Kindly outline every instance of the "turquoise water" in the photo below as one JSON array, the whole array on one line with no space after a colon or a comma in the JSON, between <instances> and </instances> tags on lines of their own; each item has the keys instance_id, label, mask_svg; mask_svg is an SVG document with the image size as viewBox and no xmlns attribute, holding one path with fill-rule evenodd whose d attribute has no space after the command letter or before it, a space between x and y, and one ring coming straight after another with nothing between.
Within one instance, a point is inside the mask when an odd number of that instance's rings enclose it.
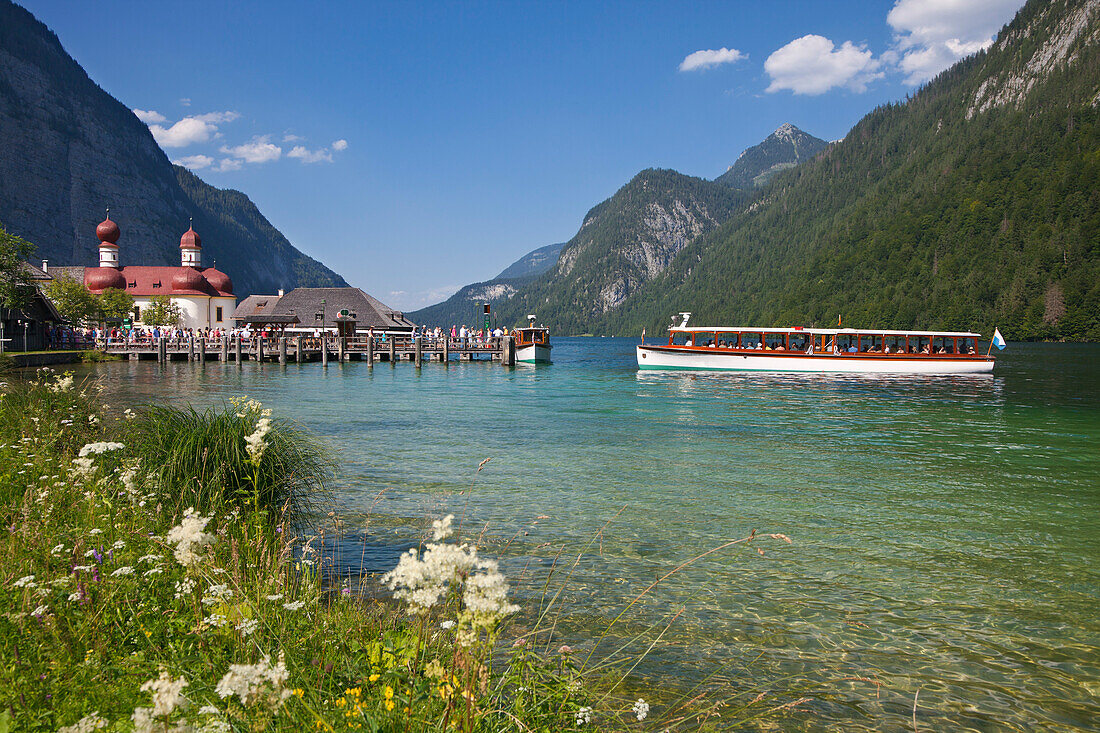
<instances>
[{"instance_id":1,"label":"turquoise water","mask_svg":"<svg viewBox=\"0 0 1100 733\"><path fill-rule=\"evenodd\" d=\"M1098 730L1100 722L1100 345L1009 345L992 377L875 378L636 371L631 339L555 339L554 365L427 364L418 373L410 364L274 365L111 363L88 368L106 384L110 402L185 401L203 405L246 393L314 430L334 448L341 463L337 515L346 533L337 560L384 571L433 518L452 511L504 561L521 597L531 606L553 561L568 567L591 542L565 587L561 642L583 649L595 633L651 582L683 561L752 531L787 534L793 543L765 539L708 556L658 585L626 616L625 630L636 630L683 612L642 667L640 685L686 685L708 673L725 694L767 692L778 704L805 694L812 699L780 724L786 729L912 729L914 696L921 730Z\"/></svg>"}]
</instances>

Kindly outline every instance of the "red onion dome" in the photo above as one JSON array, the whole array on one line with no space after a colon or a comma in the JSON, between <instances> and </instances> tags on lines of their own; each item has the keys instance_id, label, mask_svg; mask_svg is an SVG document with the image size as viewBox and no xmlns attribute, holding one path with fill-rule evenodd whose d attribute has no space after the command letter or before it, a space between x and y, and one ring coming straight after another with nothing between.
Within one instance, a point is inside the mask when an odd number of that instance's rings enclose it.
<instances>
[{"instance_id":1,"label":"red onion dome","mask_svg":"<svg viewBox=\"0 0 1100 733\"><path fill-rule=\"evenodd\" d=\"M100 242L112 244L116 244L120 236L120 230L116 223L107 218L96 227L96 235Z\"/></svg>"},{"instance_id":2,"label":"red onion dome","mask_svg":"<svg viewBox=\"0 0 1100 733\"><path fill-rule=\"evenodd\" d=\"M173 291L182 291L186 290L199 291L204 291L206 288L206 280L198 270L188 267L178 269L177 273L172 278L171 285Z\"/></svg>"},{"instance_id":3,"label":"red onion dome","mask_svg":"<svg viewBox=\"0 0 1100 733\"><path fill-rule=\"evenodd\" d=\"M108 267L98 267L96 268L86 268L85 273L85 286L91 291L102 291L109 288L115 288L123 290L127 288L126 278L120 270Z\"/></svg>"},{"instance_id":4,"label":"red onion dome","mask_svg":"<svg viewBox=\"0 0 1100 733\"><path fill-rule=\"evenodd\" d=\"M201 237L190 227L182 236L180 242L180 248L201 248Z\"/></svg>"},{"instance_id":5,"label":"red onion dome","mask_svg":"<svg viewBox=\"0 0 1100 733\"><path fill-rule=\"evenodd\" d=\"M232 293L233 289L233 285L229 276L212 268L207 270L203 273L208 283L215 289L221 292Z\"/></svg>"}]
</instances>

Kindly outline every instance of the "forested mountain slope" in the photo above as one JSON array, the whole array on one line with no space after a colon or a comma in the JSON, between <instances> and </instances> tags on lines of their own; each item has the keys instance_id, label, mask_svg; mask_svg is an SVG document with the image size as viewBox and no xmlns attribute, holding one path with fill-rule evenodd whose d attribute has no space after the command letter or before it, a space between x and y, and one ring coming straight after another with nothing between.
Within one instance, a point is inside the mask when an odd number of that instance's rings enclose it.
<instances>
[{"instance_id":1,"label":"forested mountain slope","mask_svg":"<svg viewBox=\"0 0 1100 733\"><path fill-rule=\"evenodd\" d=\"M594 332L621 334L667 328L670 314L684 309L695 313L695 323L832 325L842 313L845 325L891 328L973 328L988 333L998 325L1008 338L1100 339L1100 0L1030 0L990 48L953 66L905 101L876 109L815 160L779 175L759 200L679 253L668 269L594 324Z\"/></svg>"},{"instance_id":2,"label":"forested mountain slope","mask_svg":"<svg viewBox=\"0 0 1100 733\"><path fill-rule=\"evenodd\" d=\"M127 107L101 89L65 51L54 34L19 5L0 0L0 157L0 224L37 246L37 256L57 265L96 265L98 260L95 228L108 206L121 229L120 256L123 265L179 264L179 240L191 216L203 239L204 259L232 276L237 296L303 285L324 286L347 284L338 274L293 247L263 216L243 193L215 189L185 170L172 165L147 128Z\"/></svg>"},{"instance_id":3,"label":"forested mountain slope","mask_svg":"<svg viewBox=\"0 0 1100 733\"><path fill-rule=\"evenodd\" d=\"M827 147L828 143L801 130L792 124L787 123L782 125L762 142L743 151L733 165L715 180L735 188L750 189L763 187L778 173L810 160Z\"/></svg>"}]
</instances>

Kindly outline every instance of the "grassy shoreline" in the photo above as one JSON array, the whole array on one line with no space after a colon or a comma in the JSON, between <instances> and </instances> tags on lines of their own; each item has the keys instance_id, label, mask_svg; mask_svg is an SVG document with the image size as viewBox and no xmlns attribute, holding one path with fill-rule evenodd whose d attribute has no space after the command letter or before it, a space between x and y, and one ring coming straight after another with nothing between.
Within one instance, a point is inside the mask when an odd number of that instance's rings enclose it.
<instances>
[{"instance_id":1,"label":"grassy shoreline","mask_svg":"<svg viewBox=\"0 0 1100 733\"><path fill-rule=\"evenodd\" d=\"M608 664L555 642L556 610L551 591L533 623L513 624L508 584L494 560L450 538L450 518L439 519L419 550L409 552L386 578L396 601L361 598L347 585L328 585L318 563L323 541L303 519L317 513L333 468L319 443L250 400L202 413L153 407L140 413L110 411L92 387L41 372L36 379L0 386L0 725L0 731L31 730L207 731L252 730L677 730L716 729L789 712L792 705L759 698L746 705L670 694L652 703L623 689L637 656Z\"/></svg>"}]
</instances>

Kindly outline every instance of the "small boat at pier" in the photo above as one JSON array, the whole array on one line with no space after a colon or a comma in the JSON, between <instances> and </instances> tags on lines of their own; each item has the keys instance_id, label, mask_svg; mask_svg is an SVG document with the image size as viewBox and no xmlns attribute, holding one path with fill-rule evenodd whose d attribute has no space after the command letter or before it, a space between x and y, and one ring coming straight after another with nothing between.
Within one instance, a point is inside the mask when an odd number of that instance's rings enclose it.
<instances>
[{"instance_id":1,"label":"small boat at pier","mask_svg":"<svg viewBox=\"0 0 1100 733\"><path fill-rule=\"evenodd\" d=\"M551 347L548 328L534 325L536 320L535 315L528 315L529 325L514 330L516 353L516 362L538 364L551 364Z\"/></svg>"},{"instance_id":2,"label":"small boat at pier","mask_svg":"<svg viewBox=\"0 0 1100 733\"><path fill-rule=\"evenodd\" d=\"M688 327L689 313L682 313L682 324L670 328L667 344L642 344L637 347L638 368L649 370L696 370L825 373L926 374L935 375L992 373L995 361L989 353L981 354L978 342L981 334L970 332L925 331L904 331L873 329L845 329L729 327Z\"/></svg>"}]
</instances>

